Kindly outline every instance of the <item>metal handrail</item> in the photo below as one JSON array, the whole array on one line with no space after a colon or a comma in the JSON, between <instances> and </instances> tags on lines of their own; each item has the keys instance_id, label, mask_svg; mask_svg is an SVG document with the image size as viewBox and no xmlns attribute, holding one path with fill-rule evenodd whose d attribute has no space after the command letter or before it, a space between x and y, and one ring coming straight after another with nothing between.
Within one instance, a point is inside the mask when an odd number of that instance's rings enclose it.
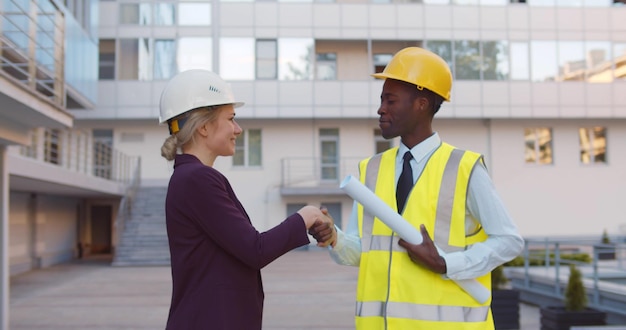
<instances>
[{"instance_id":1,"label":"metal handrail","mask_svg":"<svg viewBox=\"0 0 626 330\"><path fill-rule=\"evenodd\" d=\"M586 279L587 294L589 298L589 306L595 308L626 316L626 311L622 308L618 308L605 303L609 296L615 296L614 290L607 290L608 283L602 284L609 274L622 274L620 278L626 278L626 268L624 262L626 258L626 237L614 237L611 244L602 243L600 237L593 237L526 239L522 256L524 260L523 275L513 269L517 267L507 267L507 273L517 279L513 281L513 288L542 296L564 301L567 282L562 273L565 265L574 264L580 269ZM566 250L590 255L590 262L577 261L565 258ZM605 261L600 258L606 252L613 253L614 259ZM536 275L545 278L540 282L546 285L539 290L537 286ZM532 266L531 263L543 261L542 265ZM626 301L626 287L621 294ZM537 272L540 268L544 271Z\"/></svg>"}]
</instances>

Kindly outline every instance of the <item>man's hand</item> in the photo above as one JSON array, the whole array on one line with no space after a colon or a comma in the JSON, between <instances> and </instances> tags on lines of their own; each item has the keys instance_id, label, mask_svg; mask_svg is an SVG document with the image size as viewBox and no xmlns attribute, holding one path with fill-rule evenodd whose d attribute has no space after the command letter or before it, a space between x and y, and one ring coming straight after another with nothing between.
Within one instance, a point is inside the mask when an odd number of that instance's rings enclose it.
<instances>
[{"instance_id":1,"label":"man's hand","mask_svg":"<svg viewBox=\"0 0 626 330\"><path fill-rule=\"evenodd\" d=\"M420 244L416 245L407 242L401 239L398 244L406 249L412 261L427 268L436 273L443 274L447 272L446 264L444 258L440 256L434 243L430 237L424 225L422 223L420 230L424 241Z\"/></svg>"},{"instance_id":2,"label":"man's hand","mask_svg":"<svg viewBox=\"0 0 626 330\"><path fill-rule=\"evenodd\" d=\"M328 210L324 207L320 208L326 219L316 221L309 229L308 233L314 237L318 242L317 246L322 247L327 247L328 245L335 246L337 238L337 233L334 224L333 218L329 215Z\"/></svg>"}]
</instances>

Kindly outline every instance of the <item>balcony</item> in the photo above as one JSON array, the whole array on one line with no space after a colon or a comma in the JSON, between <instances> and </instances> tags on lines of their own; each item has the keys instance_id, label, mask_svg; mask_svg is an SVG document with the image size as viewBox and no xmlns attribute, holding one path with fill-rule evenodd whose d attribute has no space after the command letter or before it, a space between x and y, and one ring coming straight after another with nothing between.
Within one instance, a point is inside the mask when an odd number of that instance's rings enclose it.
<instances>
[{"instance_id":1,"label":"balcony","mask_svg":"<svg viewBox=\"0 0 626 330\"><path fill-rule=\"evenodd\" d=\"M297 158L285 158L281 160L281 185L280 192L282 196L310 196L323 195L328 196L345 194L339 187L340 182L348 175L358 176L358 162L366 157L342 158L336 162L322 162L322 158Z\"/></svg>"},{"instance_id":2,"label":"balcony","mask_svg":"<svg viewBox=\"0 0 626 330\"><path fill-rule=\"evenodd\" d=\"M109 144L94 140L90 132L75 130L65 130L45 128L39 128L31 131L31 141L30 145L18 147L14 146L9 148L8 163L10 182L10 190L78 197L103 198L124 196L131 185L135 184L139 177L140 161L138 157L126 155L112 148Z\"/></svg>"}]
</instances>

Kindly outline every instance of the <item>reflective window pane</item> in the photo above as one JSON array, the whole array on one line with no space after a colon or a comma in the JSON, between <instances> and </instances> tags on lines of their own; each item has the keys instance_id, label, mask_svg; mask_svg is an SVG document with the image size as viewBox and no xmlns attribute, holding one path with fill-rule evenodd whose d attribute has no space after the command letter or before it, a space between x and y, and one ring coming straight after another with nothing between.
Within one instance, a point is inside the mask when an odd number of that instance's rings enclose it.
<instances>
[{"instance_id":1,"label":"reflective window pane","mask_svg":"<svg viewBox=\"0 0 626 330\"><path fill-rule=\"evenodd\" d=\"M456 79L465 80L480 80L481 62L480 49L480 45L478 41L458 40L460 41L454 41L454 53L455 75Z\"/></svg>"},{"instance_id":2,"label":"reflective window pane","mask_svg":"<svg viewBox=\"0 0 626 330\"><path fill-rule=\"evenodd\" d=\"M120 80L150 80L152 76L151 59L151 54L150 39L146 38L133 39L119 39L119 68L118 75Z\"/></svg>"},{"instance_id":3,"label":"reflective window pane","mask_svg":"<svg viewBox=\"0 0 626 330\"><path fill-rule=\"evenodd\" d=\"M604 83L611 82L613 78L611 58L611 44L607 41L589 41L585 43L585 51L587 63L586 64L586 81L591 82Z\"/></svg>"},{"instance_id":4,"label":"reflective window pane","mask_svg":"<svg viewBox=\"0 0 626 330\"><path fill-rule=\"evenodd\" d=\"M313 79L314 47L314 43L312 38L282 38L278 40L278 61L279 65L278 70L280 80L308 80Z\"/></svg>"},{"instance_id":5,"label":"reflective window pane","mask_svg":"<svg viewBox=\"0 0 626 330\"><path fill-rule=\"evenodd\" d=\"M552 130L549 128L527 128L524 130L525 138L525 163L542 164L552 164L553 160L552 135Z\"/></svg>"},{"instance_id":6,"label":"reflective window pane","mask_svg":"<svg viewBox=\"0 0 626 330\"><path fill-rule=\"evenodd\" d=\"M252 38L220 38L220 59L219 63L220 67L219 71L222 78L226 80L254 80L255 76L255 40Z\"/></svg>"},{"instance_id":7,"label":"reflective window pane","mask_svg":"<svg viewBox=\"0 0 626 330\"><path fill-rule=\"evenodd\" d=\"M509 65L508 42L504 41L482 41L482 60L483 80L505 80L509 79Z\"/></svg>"},{"instance_id":8,"label":"reflective window pane","mask_svg":"<svg viewBox=\"0 0 626 330\"><path fill-rule=\"evenodd\" d=\"M207 26L211 24L211 5L207 3L179 3L179 17L178 21L180 26Z\"/></svg>"},{"instance_id":9,"label":"reflective window pane","mask_svg":"<svg viewBox=\"0 0 626 330\"><path fill-rule=\"evenodd\" d=\"M375 73L379 73L383 72L386 66L392 58L394 54L390 54L386 53L388 54L373 54L373 58L374 70Z\"/></svg>"},{"instance_id":10,"label":"reflective window pane","mask_svg":"<svg viewBox=\"0 0 626 330\"><path fill-rule=\"evenodd\" d=\"M583 81L585 72L586 65L584 55L584 50L583 43L579 41L560 41L558 44L558 60L559 76L558 81Z\"/></svg>"},{"instance_id":11,"label":"reflective window pane","mask_svg":"<svg viewBox=\"0 0 626 330\"><path fill-rule=\"evenodd\" d=\"M531 41L531 77L532 81L554 81L558 73L557 56L557 49L556 42L552 41Z\"/></svg>"},{"instance_id":12,"label":"reflective window pane","mask_svg":"<svg viewBox=\"0 0 626 330\"><path fill-rule=\"evenodd\" d=\"M615 43L613 47L613 66L615 80L616 79L626 80L626 43Z\"/></svg>"},{"instance_id":13,"label":"reflective window pane","mask_svg":"<svg viewBox=\"0 0 626 330\"><path fill-rule=\"evenodd\" d=\"M115 39L101 39L99 42L99 80L108 80L115 79L115 58L116 54L115 49Z\"/></svg>"},{"instance_id":14,"label":"reflective window pane","mask_svg":"<svg viewBox=\"0 0 626 330\"><path fill-rule=\"evenodd\" d=\"M177 71L176 62L176 44L174 39L164 39L162 40L155 40L154 47L154 68L153 79L158 80L170 79Z\"/></svg>"},{"instance_id":15,"label":"reflective window pane","mask_svg":"<svg viewBox=\"0 0 626 330\"><path fill-rule=\"evenodd\" d=\"M120 24L129 24L148 25L152 24L151 15L151 4L123 3L122 3L119 8L120 8Z\"/></svg>"},{"instance_id":16,"label":"reflective window pane","mask_svg":"<svg viewBox=\"0 0 626 330\"><path fill-rule=\"evenodd\" d=\"M336 57L336 53L318 53L316 56L316 79L321 80L335 80L337 77L336 73L337 69Z\"/></svg>"},{"instance_id":17,"label":"reflective window pane","mask_svg":"<svg viewBox=\"0 0 626 330\"><path fill-rule=\"evenodd\" d=\"M175 9L175 5L171 3L159 3L154 5L155 7L155 25L169 26L174 25L176 16Z\"/></svg>"},{"instance_id":18,"label":"reflective window pane","mask_svg":"<svg viewBox=\"0 0 626 330\"><path fill-rule=\"evenodd\" d=\"M248 151L249 159L248 166L261 166L262 160L262 150L261 129L250 129L248 136Z\"/></svg>"},{"instance_id":19,"label":"reflective window pane","mask_svg":"<svg viewBox=\"0 0 626 330\"><path fill-rule=\"evenodd\" d=\"M591 128L579 128L580 154L580 160L582 164L607 163L606 154L607 146L606 131L606 127L593 127Z\"/></svg>"},{"instance_id":20,"label":"reflective window pane","mask_svg":"<svg viewBox=\"0 0 626 330\"><path fill-rule=\"evenodd\" d=\"M530 75L529 60L529 48L527 42L512 42L510 46L511 77L512 80L529 80Z\"/></svg>"},{"instance_id":21,"label":"reflective window pane","mask_svg":"<svg viewBox=\"0 0 626 330\"><path fill-rule=\"evenodd\" d=\"M263 40L256 40L256 79L266 79L273 80L277 78L278 67L277 54L277 42L275 39Z\"/></svg>"},{"instance_id":22,"label":"reflective window pane","mask_svg":"<svg viewBox=\"0 0 626 330\"><path fill-rule=\"evenodd\" d=\"M246 130L242 130L241 134L239 135L235 141L235 152L232 157L232 162L233 166L244 166L245 164L245 148Z\"/></svg>"},{"instance_id":23,"label":"reflective window pane","mask_svg":"<svg viewBox=\"0 0 626 330\"><path fill-rule=\"evenodd\" d=\"M337 180L339 177L339 152L338 148L339 142L339 129L321 129L319 130L321 146L320 150L321 156L320 164L321 168L321 180Z\"/></svg>"},{"instance_id":24,"label":"reflective window pane","mask_svg":"<svg viewBox=\"0 0 626 330\"><path fill-rule=\"evenodd\" d=\"M212 52L212 39L205 37L185 37L178 40L176 56L176 65L179 73L190 69L200 69L213 70L212 59L213 59Z\"/></svg>"}]
</instances>

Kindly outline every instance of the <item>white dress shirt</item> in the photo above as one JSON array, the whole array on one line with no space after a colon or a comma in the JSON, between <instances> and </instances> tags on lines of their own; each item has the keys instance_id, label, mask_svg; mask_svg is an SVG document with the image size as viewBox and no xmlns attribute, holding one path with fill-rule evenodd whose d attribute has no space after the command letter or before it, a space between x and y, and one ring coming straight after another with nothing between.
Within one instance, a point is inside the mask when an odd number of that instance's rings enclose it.
<instances>
[{"instance_id":1,"label":"white dress shirt","mask_svg":"<svg viewBox=\"0 0 626 330\"><path fill-rule=\"evenodd\" d=\"M488 236L485 241L471 245L464 251L448 253L443 256L446 262L447 272L447 277L456 280L471 279L484 275L499 265L511 260L520 254L523 248L524 242L508 212L496 191L484 165L480 165L475 167L470 176L467 198L466 232L474 232L481 224ZM357 203L355 201L346 231L346 233L337 228L338 239L334 248L329 247L331 256L337 264L359 266L361 251L361 245L358 233L358 224L356 208ZM437 132L410 150L413 156L411 163L415 183L423 171L428 160L442 142ZM401 172L404 153L409 150L405 145L401 143L396 158L396 183Z\"/></svg>"}]
</instances>

